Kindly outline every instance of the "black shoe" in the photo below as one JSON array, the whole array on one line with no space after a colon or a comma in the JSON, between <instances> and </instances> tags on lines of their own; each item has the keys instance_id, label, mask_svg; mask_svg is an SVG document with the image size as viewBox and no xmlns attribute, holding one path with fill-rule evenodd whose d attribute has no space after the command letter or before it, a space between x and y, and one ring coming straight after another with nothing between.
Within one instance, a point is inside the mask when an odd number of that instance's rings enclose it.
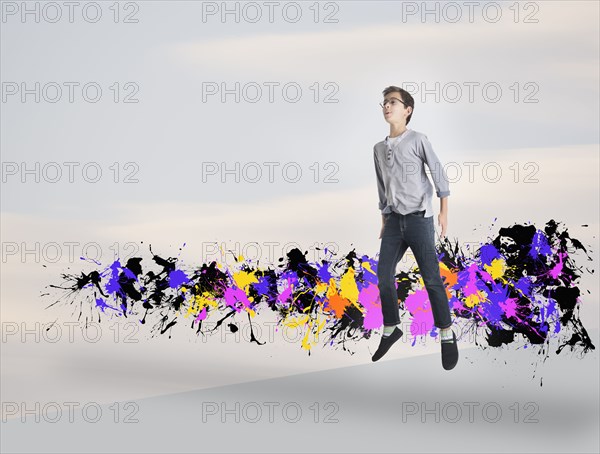
<instances>
[{"instance_id":1,"label":"black shoe","mask_svg":"<svg viewBox=\"0 0 600 454\"><path fill-rule=\"evenodd\" d=\"M453 340L441 340L441 347L442 365L445 370L450 370L454 368L458 361L459 355L457 345L456 336L453 330Z\"/></svg>"},{"instance_id":2,"label":"black shoe","mask_svg":"<svg viewBox=\"0 0 600 454\"><path fill-rule=\"evenodd\" d=\"M396 326L392 333L388 336L382 336L378 349L372 357L372 361L374 362L382 358L387 352L390 348L403 334L402 330L397 327Z\"/></svg>"}]
</instances>

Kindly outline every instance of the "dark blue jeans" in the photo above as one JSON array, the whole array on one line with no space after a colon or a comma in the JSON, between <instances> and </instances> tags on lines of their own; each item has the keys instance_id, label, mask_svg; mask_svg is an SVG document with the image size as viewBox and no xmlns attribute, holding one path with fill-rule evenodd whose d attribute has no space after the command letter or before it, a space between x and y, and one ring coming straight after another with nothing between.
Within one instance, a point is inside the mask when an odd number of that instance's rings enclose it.
<instances>
[{"instance_id":1,"label":"dark blue jeans","mask_svg":"<svg viewBox=\"0 0 600 454\"><path fill-rule=\"evenodd\" d=\"M377 269L378 283L382 308L384 326L392 326L400 323L398 297L395 282L396 267L409 246L414 255L425 285L429 298L435 326L440 329L447 328L452 325L448 300L441 276L435 247L434 224L434 216L424 217L424 210L404 215L394 212L385 215L384 224Z\"/></svg>"}]
</instances>

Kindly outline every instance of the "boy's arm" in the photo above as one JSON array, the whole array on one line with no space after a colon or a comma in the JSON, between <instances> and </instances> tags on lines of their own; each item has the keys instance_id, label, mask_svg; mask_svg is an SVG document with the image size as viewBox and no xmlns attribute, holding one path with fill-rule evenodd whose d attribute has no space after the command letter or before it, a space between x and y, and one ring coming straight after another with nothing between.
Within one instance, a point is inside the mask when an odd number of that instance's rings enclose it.
<instances>
[{"instance_id":1,"label":"boy's arm","mask_svg":"<svg viewBox=\"0 0 600 454\"><path fill-rule=\"evenodd\" d=\"M448 207L448 197L441 197L440 200L440 212L438 216L438 224L441 229L440 236L445 238L448 223L447 219Z\"/></svg>"},{"instance_id":2,"label":"boy's arm","mask_svg":"<svg viewBox=\"0 0 600 454\"><path fill-rule=\"evenodd\" d=\"M383 179L382 173L379 166L375 152L375 147L373 154L377 180L377 184L379 200L378 209L383 210L387 206L387 202L385 194L385 185Z\"/></svg>"},{"instance_id":3,"label":"boy's arm","mask_svg":"<svg viewBox=\"0 0 600 454\"><path fill-rule=\"evenodd\" d=\"M442 214L447 215L448 209L448 197L443 197L441 198L440 199L440 214Z\"/></svg>"},{"instance_id":4,"label":"boy's arm","mask_svg":"<svg viewBox=\"0 0 600 454\"><path fill-rule=\"evenodd\" d=\"M448 223L447 219L448 215L448 197L450 194L449 181L441 163L433 149L431 144L426 136L422 136L420 151L421 151L423 160L426 162L430 170L436 191L437 195L440 199L440 212L438 216L438 224L441 229L440 236L445 238Z\"/></svg>"},{"instance_id":5,"label":"boy's arm","mask_svg":"<svg viewBox=\"0 0 600 454\"><path fill-rule=\"evenodd\" d=\"M420 151L422 158L429 168L430 170L437 195L440 199L440 211L447 211L447 205L442 206L442 200L446 197L450 195L449 182L446 174L441 163L433 149L431 144L426 136L422 136Z\"/></svg>"},{"instance_id":6,"label":"boy's arm","mask_svg":"<svg viewBox=\"0 0 600 454\"><path fill-rule=\"evenodd\" d=\"M373 155L376 174L379 202L378 206L379 210L383 210L387 206L387 202L385 194L385 187L382 175L377 159L375 152L375 146L374 148ZM382 224L384 221L384 216L382 212Z\"/></svg>"}]
</instances>

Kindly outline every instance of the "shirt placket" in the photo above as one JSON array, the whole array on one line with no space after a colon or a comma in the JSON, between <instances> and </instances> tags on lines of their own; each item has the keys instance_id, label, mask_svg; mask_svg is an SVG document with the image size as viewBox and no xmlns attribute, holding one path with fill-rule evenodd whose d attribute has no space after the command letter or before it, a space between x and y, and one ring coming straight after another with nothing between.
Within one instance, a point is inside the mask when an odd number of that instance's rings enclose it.
<instances>
[{"instance_id":1,"label":"shirt placket","mask_svg":"<svg viewBox=\"0 0 600 454\"><path fill-rule=\"evenodd\" d=\"M393 168L395 163L395 152L394 148L398 146L404 139L406 134L407 134L408 130L407 130L394 142L393 146L388 142L387 137L385 143L387 148L386 153L386 163L389 168Z\"/></svg>"}]
</instances>

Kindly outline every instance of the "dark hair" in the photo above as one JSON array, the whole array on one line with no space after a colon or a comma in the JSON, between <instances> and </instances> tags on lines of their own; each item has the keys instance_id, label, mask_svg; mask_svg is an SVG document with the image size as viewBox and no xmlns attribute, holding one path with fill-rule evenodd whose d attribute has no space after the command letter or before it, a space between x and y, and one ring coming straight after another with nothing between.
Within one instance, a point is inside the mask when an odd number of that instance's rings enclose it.
<instances>
[{"instance_id":1,"label":"dark hair","mask_svg":"<svg viewBox=\"0 0 600 454\"><path fill-rule=\"evenodd\" d=\"M414 99L410 93L403 89L399 87L395 86L389 86L383 90L383 95L384 97L390 93L395 92L399 92L401 96L401 100L404 102L406 106L410 106L412 109L411 113L407 116L406 123L407 124L409 123L411 118L414 111Z\"/></svg>"}]
</instances>

